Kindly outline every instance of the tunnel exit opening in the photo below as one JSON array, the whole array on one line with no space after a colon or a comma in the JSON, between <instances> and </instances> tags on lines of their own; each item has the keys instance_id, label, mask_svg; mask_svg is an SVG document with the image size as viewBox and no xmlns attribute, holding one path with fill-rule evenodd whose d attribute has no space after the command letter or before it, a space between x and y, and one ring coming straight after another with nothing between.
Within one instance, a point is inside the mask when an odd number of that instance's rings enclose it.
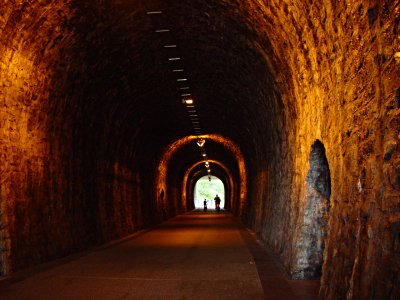
<instances>
[{"instance_id":1,"label":"tunnel exit opening","mask_svg":"<svg viewBox=\"0 0 400 300\"><path fill-rule=\"evenodd\" d=\"M207 175L197 180L194 189L194 203L196 209L200 208L202 209L204 204L204 200L207 200L207 209L215 209L215 203L214 198L218 195L221 200L220 206L224 209L225 204L225 187L222 181L218 177L214 176L210 176L210 179Z\"/></svg>"}]
</instances>

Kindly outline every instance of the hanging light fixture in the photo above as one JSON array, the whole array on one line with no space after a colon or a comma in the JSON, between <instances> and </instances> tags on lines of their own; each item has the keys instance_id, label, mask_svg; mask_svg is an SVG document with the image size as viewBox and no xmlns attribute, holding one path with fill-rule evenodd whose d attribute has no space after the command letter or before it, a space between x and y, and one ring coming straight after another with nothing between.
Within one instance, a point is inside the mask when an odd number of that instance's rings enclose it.
<instances>
[{"instance_id":1,"label":"hanging light fixture","mask_svg":"<svg viewBox=\"0 0 400 300\"><path fill-rule=\"evenodd\" d=\"M197 144L200 148L204 146L205 142L205 139L202 138L197 140Z\"/></svg>"}]
</instances>

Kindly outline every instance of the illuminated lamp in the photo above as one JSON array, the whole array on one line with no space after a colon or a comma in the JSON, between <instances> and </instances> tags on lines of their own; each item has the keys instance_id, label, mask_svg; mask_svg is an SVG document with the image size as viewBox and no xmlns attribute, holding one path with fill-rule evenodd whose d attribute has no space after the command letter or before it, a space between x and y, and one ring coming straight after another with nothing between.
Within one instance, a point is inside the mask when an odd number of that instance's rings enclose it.
<instances>
[{"instance_id":1,"label":"illuminated lamp","mask_svg":"<svg viewBox=\"0 0 400 300\"><path fill-rule=\"evenodd\" d=\"M194 103L194 100L189 98L187 99L183 99L182 102L183 104L190 105Z\"/></svg>"},{"instance_id":2,"label":"illuminated lamp","mask_svg":"<svg viewBox=\"0 0 400 300\"><path fill-rule=\"evenodd\" d=\"M205 139L201 139L203 138L197 140L197 144L199 147L203 147L205 143Z\"/></svg>"}]
</instances>

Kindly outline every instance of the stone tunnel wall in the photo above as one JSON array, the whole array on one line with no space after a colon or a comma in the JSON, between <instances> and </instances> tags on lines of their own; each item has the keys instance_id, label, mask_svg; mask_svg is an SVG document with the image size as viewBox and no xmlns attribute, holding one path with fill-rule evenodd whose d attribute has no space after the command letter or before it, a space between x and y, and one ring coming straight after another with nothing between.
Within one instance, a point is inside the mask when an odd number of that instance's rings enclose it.
<instances>
[{"instance_id":1,"label":"stone tunnel wall","mask_svg":"<svg viewBox=\"0 0 400 300\"><path fill-rule=\"evenodd\" d=\"M23 4L5 1L0 4L0 217L0 274L5 274L40 262L59 257L129 234L156 219L147 217L152 207L151 201L141 201L144 196L150 197L151 192L143 193L143 187L148 183L141 178L142 167L128 162L135 150L131 143L131 151L121 148L125 138L114 125L107 111L96 110L93 99L83 93L91 83L90 73L86 74L88 60L78 58L86 54L87 48L72 49L73 45L79 45L79 37L72 26L76 8L66 2L49 3L41 1ZM129 140L135 137L135 131L126 130L130 132ZM89 116L101 116L97 120Z\"/></svg>"},{"instance_id":2,"label":"stone tunnel wall","mask_svg":"<svg viewBox=\"0 0 400 300\"><path fill-rule=\"evenodd\" d=\"M311 146L317 138L324 144L331 174L332 188L330 199L329 221L325 252L320 296L324 299L394 299L399 297L399 237L400 161L399 132L400 112L398 90L400 84L399 63L396 59L400 38L399 31L400 9L398 1L355 1L350 5L343 1L297 1L258 1L251 9L262 12L252 22L257 25L260 40L268 35L281 68L276 70L276 89L280 91L285 108L286 128L277 143L267 176L260 169L257 181L265 181L270 177L269 189L252 196L265 203L254 204L264 208L264 214L254 214L253 224L266 242L281 254L286 266L292 271L298 260L297 250L300 242L298 232L302 228L305 205L306 176L309 169L308 159Z\"/></svg>"}]
</instances>

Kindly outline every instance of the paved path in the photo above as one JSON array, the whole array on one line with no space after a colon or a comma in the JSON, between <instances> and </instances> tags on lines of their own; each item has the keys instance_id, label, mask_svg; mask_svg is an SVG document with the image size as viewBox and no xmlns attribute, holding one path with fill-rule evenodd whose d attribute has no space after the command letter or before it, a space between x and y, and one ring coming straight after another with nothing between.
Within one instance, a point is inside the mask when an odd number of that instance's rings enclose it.
<instances>
[{"instance_id":1,"label":"paved path","mask_svg":"<svg viewBox=\"0 0 400 300\"><path fill-rule=\"evenodd\" d=\"M0 283L0 299L60 300L157 299L271 299L315 299L319 283L314 281L298 282L287 280L282 270L271 255L260 247L255 241L253 236L247 231L228 214L209 211L208 213L196 212L189 213L170 220L151 230L112 246L92 251L81 256L64 260L40 271L36 271L24 276L19 274Z\"/></svg>"}]
</instances>

